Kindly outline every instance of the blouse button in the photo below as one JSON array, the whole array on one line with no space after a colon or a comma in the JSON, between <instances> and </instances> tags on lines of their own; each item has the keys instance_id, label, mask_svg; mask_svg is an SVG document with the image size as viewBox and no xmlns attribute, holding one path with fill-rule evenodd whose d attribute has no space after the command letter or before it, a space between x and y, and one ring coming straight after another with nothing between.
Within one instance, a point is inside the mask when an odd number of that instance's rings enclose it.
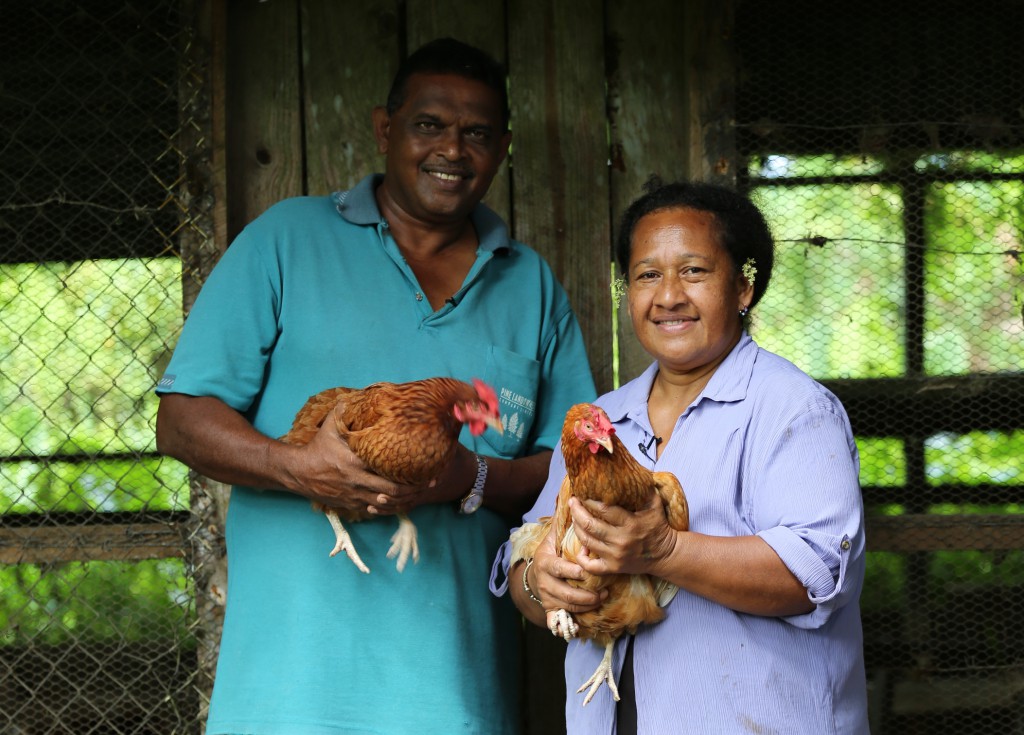
<instances>
[{"instance_id":1,"label":"blouse button","mask_svg":"<svg viewBox=\"0 0 1024 735\"><path fill-rule=\"evenodd\" d=\"M848 539L844 539L841 544L841 548L845 551L850 549L851 545L850 541Z\"/></svg>"},{"instance_id":2,"label":"blouse button","mask_svg":"<svg viewBox=\"0 0 1024 735\"><path fill-rule=\"evenodd\" d=\"M422 293L418 292L416 292L415 297L417 301L422 301L423 297Z\"/></svg>"}]
</instances>

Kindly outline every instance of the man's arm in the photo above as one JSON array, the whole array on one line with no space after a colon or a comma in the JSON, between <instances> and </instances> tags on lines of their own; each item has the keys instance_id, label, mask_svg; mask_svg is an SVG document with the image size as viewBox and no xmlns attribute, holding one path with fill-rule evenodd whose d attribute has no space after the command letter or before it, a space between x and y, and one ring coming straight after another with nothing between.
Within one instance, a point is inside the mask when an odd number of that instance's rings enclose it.
<instances>
[{"instance_id":1,"label":"man's arm","mask_svg":"<svg viewBox=\"0 0 1024 735\"><path fill-rule=\"evenodd\" d=\"M283 490L336 507L364 513L383 492L397 500L416 490L407 486L396 485L367 470L359 458L353 454L340 434L334 421L326 421L314 439L304 446L290 445L261 434L239 413L218 398L169 393L161 396L156 425L157 450L181 461L198 472L217 481L260 488Z\"/></svg>"},{"instance_id":2,"label":"man's arm","mask_svg":"<svg viewBox=\"0 0 1024 735\"><path fill-rule=\"evenodd\" d=\"M455 502L466 495L476 479L477 465L472 452L461 445L452 462L432 488L417 488L393 483L369 471L341 436L334 421L325 421L317 435L305 446L290 445L259 433L242 415L217 398L170 393L161 395L156 428L158 452L175 458L207 477L221 482L291 492L336 508L386 515L431 502ZM510 461L487 456L488 474L484 493L485 505L499 512L519 515L530 506L545 481L551 451Z\"/></svg>"}]
</instances>

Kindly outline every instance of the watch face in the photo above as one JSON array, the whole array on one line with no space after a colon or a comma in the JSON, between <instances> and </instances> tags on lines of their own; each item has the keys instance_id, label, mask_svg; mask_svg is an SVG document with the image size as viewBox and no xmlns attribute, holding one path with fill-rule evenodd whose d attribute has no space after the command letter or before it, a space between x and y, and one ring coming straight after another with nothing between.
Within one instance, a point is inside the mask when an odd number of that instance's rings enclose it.
<instances>
[{"instance_id":1,"label":"watch face","mask_svg":"<svg viewBox=\"0 0 1024 735\"><path fill-rule=\"evenodd\" d=\"M463 500L461 509L464 514L470 514L476 512L481 506L483 498L482 494L477 493L473 493Z\"/></svg>"}]
</instances>

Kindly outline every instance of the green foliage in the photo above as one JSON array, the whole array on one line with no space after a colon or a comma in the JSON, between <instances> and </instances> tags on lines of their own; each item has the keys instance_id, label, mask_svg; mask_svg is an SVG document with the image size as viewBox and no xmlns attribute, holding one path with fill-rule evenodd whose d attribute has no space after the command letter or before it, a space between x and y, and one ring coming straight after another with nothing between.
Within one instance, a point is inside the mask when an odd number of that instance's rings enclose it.
<instances>
[{"instance_id":1,"label":"green foliage","mask_svg":"<svg viewBox=\"0 0 1024 735\"><path fill-rule=\"evenodd\" d=\"M941 434L927 439L925 446L926 470L929 482L934 485L991 483L998 484L1024 484L1024 431L1018 431L1008 434L993 432L975 432L964 435Z\"/></svg>"},{"instance_id":2,"label":"green foliage","mask_svg":"<svg viewBox=\"0 0 1024 735\"><path fill-rule=\"evenodd\" d=\"M180 288L181 268L177 258L162 258L58 263L0 265L0 308L6 328L0 331L0 403L6 407L0 419L0 451L3 455L150 451L156 448L153 427L157 401L152 391L182 324Z\"/></svg>"},{"instance_id":3,"label":"green foliage","mask_svg":"<svg viewBox=\"0 0 1024 735\"><path fill-rule=\"evenodd\" d=\"M0 465L0 513L31 513L93 511L186 510L189 501L187 469L176 461L165 458L130 460L103 460L80 462L22 462Z\"/></svg>"},{"instance_id":4,"label":"green foliage","mask_svg":"<svg viewBox=\"0 0 1024 735\"><path fill-rule=\"evenodd\" d=\"M23 564L0 567L0 586L5 592L0 598L0 627L5 631L0 644L17 646L58 644L72 641L111 642L133 642L147 640L178 640L188 637L188 620L193 618L191 595L183 562L178 559L133 562L79 562L41 566Z\"/></svg>"},{"instance_id":5,"label":"green foliage","mask_svg":"<svg viewBox=\"0 0 1024 735\"><path fill-rule=\"evenodd\" d=\"M899 487L906 483L906 471L903 442L898 439L856 437L861 462L860 483L865 486L888 487Z\"/></svg>"},{"instance_id":6,"label":"green foliage","mask_svg":"<svg viewBox=\"0 0 1024 735\"><path fill-rule=\"evenodd\" d=\"M751 196L767 215L778 243L775 266L768 291L757 308L752 331L759 344L782 355L819 379L851 377L861 378L895 376L903 372L903 333L901 315L903 307L901 201L896 188L870 184L849 186L827 185L756 188ZM829 238L826 246L815 246L806 241L813 237Z\"/></svg>"},{"instance_id":7,"label":"green foliage","mask_svg":"<svg viewBox=\"0 0 1024 735\"><path fill-rule=\"evenodd\" d=\"M1020 255L1013 257L1010 252L1022 253L1024 238L1024 181L1006 182L963 182L936 185L929 190L927 213L929 237L926 253L926 369L929 374L961 374L1019 370L1022 364L1024 332L1019 304L1024 265Z\"/></svg>"},{"instance_id":8,"label":"green foliage","mask_svg":"<svg viewBox=\"0 0 1024 735\"><path fill-rule=\"evenodd\" d=\"M0 265L0 307L6 328L0 332L0 403L6 407L0 418L0 452L6 456L37 455L42 461L23 461L1 465L0 512L167 509L188 507L185 470L174 462L151 460L104 460L104 454L138 455L155 451L154 425L157 403L153 389L181 325L180 260L173 258ZM81 463L44 461L51 454L83 455Z\"/></svg>"},{"instance_id":9,"label":"green foliage","mask_svg":"<svg viewBox=\"0 0 1024 735\"><path fill-rule=\"evenodd\" d=\"M906 605L903 593L906 561L905 555L892 552L868 552L866 558L865 580L860 600L861 608L865 614L888 610L900 610Z\"/></svg>"}]
</instances>

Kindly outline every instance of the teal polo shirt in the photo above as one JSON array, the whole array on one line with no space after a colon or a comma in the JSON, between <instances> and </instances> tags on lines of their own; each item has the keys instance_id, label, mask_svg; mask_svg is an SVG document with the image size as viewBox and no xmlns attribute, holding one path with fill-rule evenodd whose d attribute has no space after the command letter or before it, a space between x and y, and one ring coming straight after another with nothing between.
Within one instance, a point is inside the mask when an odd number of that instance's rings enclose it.
<instances>
[{"instance_id":1,"label":"teal polo shirt","mask_svg":"<svg viewBox=\"0 0 1024 735\"><path fill-rule=\"evenodd\" d=\"M480 240L476 262L452 300L433 312L379 212L373 195L378 177L367 177L352 190L327 197L296 197L273 206L240 234L217 265L193 306L158 391L218 397L247 417L263 434L281 436L309 395L339 384L358 388L382 380L399 382L441 375L482 379L497 390L506 433L459 437L466 446L487 456L513 458L555 447L567 407L596 396L580 331L563 289L537 252L509 238L502 219L481 204L471 215ZM344 557L327 557L334 538L328 522L303 498L283 492L237 486L232 492L227 523L228 603L207 733L325 734L330 733L516 733L519 721L517 613L507 600L494 600L487 588L490 561L507 535L507 522L488 509L463 518L449 504L418 507L410 515L418 530L421 559L400 574L385 556L397 524L391 517L347 525L372 574L363 575Z\"/></svg>"}]
</instances>

